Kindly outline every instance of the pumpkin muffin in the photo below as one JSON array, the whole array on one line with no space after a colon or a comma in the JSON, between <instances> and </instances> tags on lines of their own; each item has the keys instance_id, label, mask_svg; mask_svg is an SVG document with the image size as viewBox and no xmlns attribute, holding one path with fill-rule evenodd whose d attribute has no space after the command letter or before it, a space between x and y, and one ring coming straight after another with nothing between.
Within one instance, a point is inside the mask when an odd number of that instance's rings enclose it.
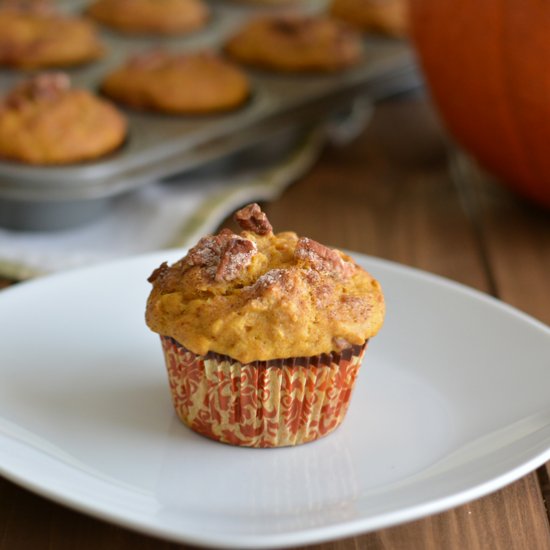
<instances>
[{"instance_id":1,"label":"pumpkin muffin","mask_svg":"<svg viewBox=\"0 0 550 550\"><path fill-rule=\"evenodd\" d=\"M341 70L357 64L362 59L362 45L359 35L344 23L319 15L270 15L250 20L225 44L225 51L236 60L242 63L260 68L285 72L331 72Z\"/></svg>"},{"instance_id":2,"label":"pumpkin muffin","mask_svg":"<svg viewBox=\"0 0 550 550\"><path fill-rule=\"evenodd\" d=\"M102 91L114 100L134 108L176 114L203 114L231 110L243 104L249 96L250 90L247 76L236 66L211 52L173 53L162 50L153 50L134 56L123 66L107 76L101 86Z\"/></svg>"},{"instance_id":3,"label":"pumpkin muffin","mask_svg":"<svg viewBox=\"0 0 550 550\"><path fill-rule=\"evenodd\" d=\"M0 102L0 158L41 165L67 164L90 159L94 159L112 151L121 145L126 136L126 122L119 112L109 103L84 90L71 88L68 76L62 73L46 73L34 77L20 84Z\"/></svg>"},{"instance_id":4,"label":"pumpkin muffin","mask_svg":"<svg viewBox=\"0 0 550 550\"><path fill-rule=\"evenodd\" d=\"M92 61L102 56L104 52L93 23L82 18L63 15L56 12L49 2L40 1L26 2L6 1L0 4L0 65L18 68L29 69L72 66Z\"/></svg>"},{"instance_id":5,"label":"pumpkin muffin","mask_svg":"<svg viewBox=\"0 0 550 550\"><path fill-rule=\"evenodd\" d=\"M375 33L398 37L405 37L408 33L408 9L407 0L333 0L330 9L330 14L336 18L346 22L362 31Z\"/></svg>"},{"instance_id":6,"label":"pumpkin muffin","mask_svg":"<svg viewBox=\"0 0 550 550\"><path fill-rule=\"evenodd\" d=\"M236 219L243 230L239 235L225 228L219 234L205 237L180 260L170 266L164 263L148 278L153 287L147 302L146 319L149 328L160 335L165 357L173 403L179 418L193 430L218 441L242 446L267 447L295 445L318 439L336 429L344 419L367 342L382 326L384 315L384 300L379 283L345 254L292 232L274 233L265 215L255 203L237 212Z\"/></svg>"},{"instance_id":7,"label":"pumpkin muffin","mask_svg":"<svg viewBox=\"0 0 550 550\"><path fill-rule=\"evenodd\" d=\"M206 5L200 0L98 0L88 8L88 14L97 21L120 32L135 34L156 34L165 35L185 33L199 29L205 25L209 17L209 11Z\"/></svg>"}]
</instances>

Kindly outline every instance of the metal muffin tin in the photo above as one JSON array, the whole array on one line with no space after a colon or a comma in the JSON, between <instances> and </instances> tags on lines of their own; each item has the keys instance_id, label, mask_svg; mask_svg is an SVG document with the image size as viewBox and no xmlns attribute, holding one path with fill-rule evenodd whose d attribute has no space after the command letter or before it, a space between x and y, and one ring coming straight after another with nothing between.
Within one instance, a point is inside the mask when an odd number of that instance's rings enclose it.
<instances>
[{"instance_id":1,"label":"metal muffin tin","mask_svg":"<svg viewBox=\"0 0 550 550\"><path fill-rule=\"evenodd\" d=\"M376 99L419 87L420 81L410 49L404 41L370 37L364 38L365 60L357 67L337 74L285 75L244 68L251 81L253 94L248 103L236 111L208 116L172 116L121 109L128 118L129 128L127 141L119 150L96 161L57 167L39 167L0 160L0 226L21 229L57 229L84 223L98 216L113 197L130 192L143 185L196 167L259 143L267 143L289 129L302 128L345 106L359 94ZM102 39L108 50L103 59L85 66L68 70L74 86L97 90L103 77L124 62L129 55L157 46L177 51L204 49L220 50L227 37L236 31L248 17L267 12L281 12L282 8L267 8L227 0L209 3L212 11L211 20L204 30L180 37L131 37L100 27ZM27 74L19 71L0 70L0 94L4 93ZM61 10L74 13L84 11L87 1L58 2ZM300 11L323 11L324 5L317 3L300 4Z\"/></svg>"}]
</instances>

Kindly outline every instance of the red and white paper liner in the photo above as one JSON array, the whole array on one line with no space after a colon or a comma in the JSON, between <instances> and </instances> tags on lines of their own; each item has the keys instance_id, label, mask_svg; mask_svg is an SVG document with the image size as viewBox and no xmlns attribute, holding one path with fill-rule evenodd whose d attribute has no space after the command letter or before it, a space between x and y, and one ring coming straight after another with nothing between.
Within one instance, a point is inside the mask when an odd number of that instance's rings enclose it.
<instances>
[{"instance_id":1,"label":"red and white paper liner","mask_svg":"<svg viewBox=\"0 0 550 550\"><path fill-rule=\"evenodd\" d=\"M204 356L195 354L170 337L161 336L173 404L180 419L193 430L207 437L228 444L252 447L278 447L302 444L323 437L337 428L345 417L357 375L367 344L353 346L342 351L314 356L254 362L243 364L225 355L210 353Z\"/></svg>"}]
</instances>

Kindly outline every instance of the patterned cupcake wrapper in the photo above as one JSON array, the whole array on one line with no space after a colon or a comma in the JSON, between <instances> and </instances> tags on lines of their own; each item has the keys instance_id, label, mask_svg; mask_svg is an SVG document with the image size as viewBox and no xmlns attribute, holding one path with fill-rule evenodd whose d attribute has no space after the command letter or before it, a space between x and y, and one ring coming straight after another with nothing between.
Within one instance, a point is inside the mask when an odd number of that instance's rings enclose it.
<instances>
[{"instance_id":1,"label":"patterned cupcake wrapper","mask_svg":"<svg viewBox=\"0 0 550 550\"><path fill-rule=\"evenodd\" d=\"M213 353L202 356L188 350L170 337L161 336L173 403L179 418L194 431L218 441L234 445L253 447L276 447L296 445L315 440L328 434L340 425L346 414L357 375L367 343L349 348L339 353L265 361L259 361L243 364L227 356Z\"/></svg>"}]
</instances>

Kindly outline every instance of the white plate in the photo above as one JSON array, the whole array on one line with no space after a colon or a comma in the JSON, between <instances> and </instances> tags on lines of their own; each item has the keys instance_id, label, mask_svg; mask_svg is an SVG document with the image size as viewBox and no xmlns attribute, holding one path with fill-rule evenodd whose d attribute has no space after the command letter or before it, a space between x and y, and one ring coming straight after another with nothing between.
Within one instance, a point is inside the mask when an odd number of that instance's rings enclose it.
<instances>
[{"instance_id":1,"label":"white plate","mask_svg":"<svg viewBox=\"0 0 550 550\"><path fill-rule=\"evenodd\" d=\"M0 293L0 473L25 487L77 509L147 533L189 543L239 548L295 545L326 540L384 527L440 511L493 491L522 476L550 458L550 330L546 326L489 297L437 277L397 265L356 255L357 259L383 283L389 312L383 330L370 344L346 421L340 429L325 439L301 447L268 450L235 448L210 441L191 432L177 420L172 410L159 341L143 324L144 306L149 287L145 277L164 259L176 260L174 252L146 256L22 284Z\"/></svg>"}]
</instances>

